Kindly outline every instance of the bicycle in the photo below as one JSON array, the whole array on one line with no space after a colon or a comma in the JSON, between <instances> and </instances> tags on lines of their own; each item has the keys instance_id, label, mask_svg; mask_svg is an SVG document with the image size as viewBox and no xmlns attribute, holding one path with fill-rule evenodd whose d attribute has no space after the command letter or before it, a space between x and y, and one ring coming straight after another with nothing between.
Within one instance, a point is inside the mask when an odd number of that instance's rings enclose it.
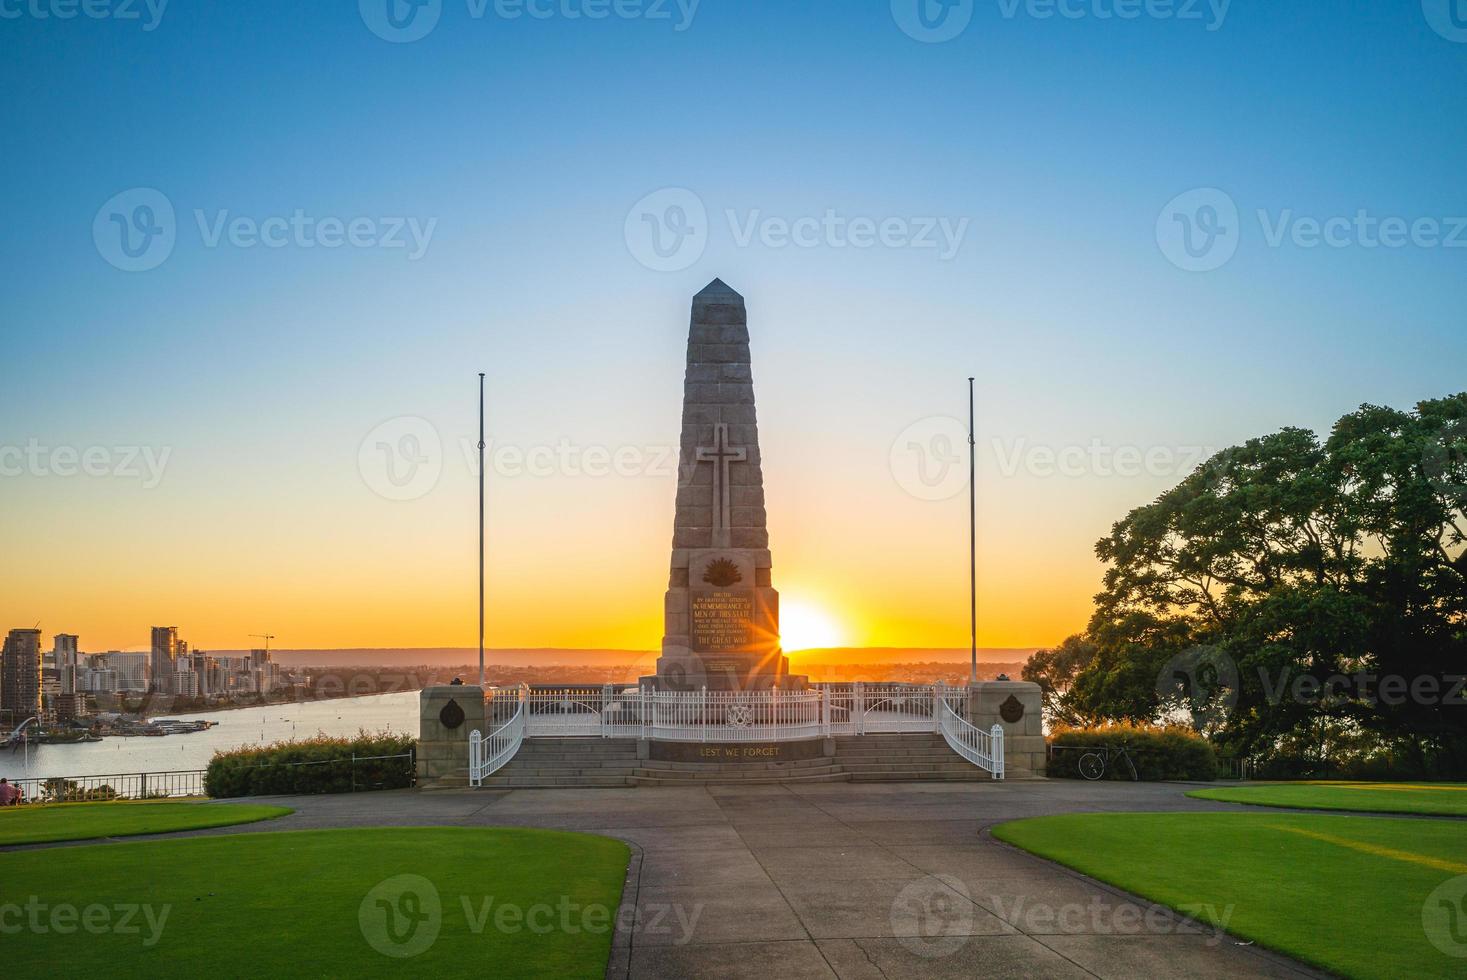
<instances>
[{"instance_id":1,"label":"bicycle","mask_svg":"<svg viewBox=\"0 0 1467 980\"><path fill-rule=\"evenodd\" d=\"M1129 752L1129 745L1123 741L1117 749L1107 746L1055 746L1054 749L1065 749L1082 752L1077 764L1078 773L1086 780L1094 781L1103 778L1109 766L1123 760L1130 771L1133 781L1139 781L1139 775Z\"/></svg>"}]
</instances>

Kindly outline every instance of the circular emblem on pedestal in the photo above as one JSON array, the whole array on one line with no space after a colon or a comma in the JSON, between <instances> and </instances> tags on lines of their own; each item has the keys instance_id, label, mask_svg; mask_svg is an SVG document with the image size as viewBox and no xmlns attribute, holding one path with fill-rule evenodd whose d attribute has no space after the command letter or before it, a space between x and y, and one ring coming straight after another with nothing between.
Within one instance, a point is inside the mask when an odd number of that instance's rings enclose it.
<instances>
[{"instance_id":1,"label":"circular emblem on pedestal","mask_svg":"<svg viewBox=\"0 0 1467 980\"><path fill-rule=\"evenodd\" d=\"M748 728L753 722L753 710L748 704L736 704L729 707L726 714L726 721L729 726L740 728Z\"/></svg>"},{"instance_id":2,"label":"circular emblem on pedestal","mask_svg":"<svg viewBox=\"0 0 1467 980\"><path fill-rule=\"evenodd\" d=\"M1011 724L1019 722L1023 718L1026 708L1012 693L999 707L999 714L1003 721Z\"/></svg>"},{"instance_id":3,"label":"circular emblem on pedestal","mask_svg":"<svg viewBox=\"0 0 1467 980\"><path fill-rule=\"evenodd\" d=\"M466 717L462 708L455 699L450 699L440 712L439 721L446 729L453 730L461 726L464 722Z\"/></svg>"}]
</instances>

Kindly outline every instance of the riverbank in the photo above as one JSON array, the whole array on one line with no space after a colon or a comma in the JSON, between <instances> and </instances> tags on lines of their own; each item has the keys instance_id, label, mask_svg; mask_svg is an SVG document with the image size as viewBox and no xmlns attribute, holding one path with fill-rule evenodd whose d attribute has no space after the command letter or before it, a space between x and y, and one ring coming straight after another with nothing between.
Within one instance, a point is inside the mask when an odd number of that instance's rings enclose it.
<instances>
[{"instance_id":1,"label":"riverbank","mask_svg":"<svg viewBox=\"0 0 1467 980\"><path fill-rule=\"evenodd\" d=\"M212 728L182 737L154 737L108 738L98 742L28 746L22 749L0 751L0 778L73 777L205 769L216 751L310 737L317 735L349 736L361 731L417 733L418 695L416 691L258 706L223 712L209 709L196 713L172 712L163 717L185 722L211 720L218 722Z\"/></svg>"}]
</instances>

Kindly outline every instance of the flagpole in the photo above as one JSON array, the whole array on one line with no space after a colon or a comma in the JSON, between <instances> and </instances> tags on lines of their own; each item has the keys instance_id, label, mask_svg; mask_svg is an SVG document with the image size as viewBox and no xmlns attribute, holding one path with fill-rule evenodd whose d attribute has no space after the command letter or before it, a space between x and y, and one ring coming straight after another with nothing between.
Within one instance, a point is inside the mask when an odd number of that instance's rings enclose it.
<instances>
[{"instance_id":1,"label":"flagpole","mask_svg":"<svg viewBox=\"0 0 1467 980\"><path fill-rule=\"evenodd\" d=\"M485 374L481 372L479 376L479 439L478 443L479 465L478 509L479 539L478 547L479 599L478 665L478 684L482 688L485 682L484 657L485 611L485 582L484 559L485 521L485 478L484 459L485 451L484 428L484 384Z\"/></svg>"},{"instance_id":2,"label":"flagpole","mask_svg":"<svg viewBox=\"0 0 1467 980\"><path fill-rule=\"evenodd\" d=\"M970 528L970 684L977 684L976 608L976 451L973 377L969 377L969 431L968 435L970 471L969 481L970 499L969 516Z\"/></svg>"}]
</instances>

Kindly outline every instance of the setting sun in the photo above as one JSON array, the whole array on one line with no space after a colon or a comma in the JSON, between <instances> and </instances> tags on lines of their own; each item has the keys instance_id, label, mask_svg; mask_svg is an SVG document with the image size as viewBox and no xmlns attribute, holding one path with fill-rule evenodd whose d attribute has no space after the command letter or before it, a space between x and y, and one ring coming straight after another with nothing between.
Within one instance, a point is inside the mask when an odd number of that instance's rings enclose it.
<instances>
[{"instance_id":1,"label":"setting sun","mask_svg":"<svg viewBox=\"0 0 1467 980\"><path fill-rule=\"evenodd\" d=\"M782 598L780 604L780 623L781 645L786 652L817 648L839 647L844 644L844 632L838 622L824 609L803 601Z\"/></svg>"}]
</instances>

